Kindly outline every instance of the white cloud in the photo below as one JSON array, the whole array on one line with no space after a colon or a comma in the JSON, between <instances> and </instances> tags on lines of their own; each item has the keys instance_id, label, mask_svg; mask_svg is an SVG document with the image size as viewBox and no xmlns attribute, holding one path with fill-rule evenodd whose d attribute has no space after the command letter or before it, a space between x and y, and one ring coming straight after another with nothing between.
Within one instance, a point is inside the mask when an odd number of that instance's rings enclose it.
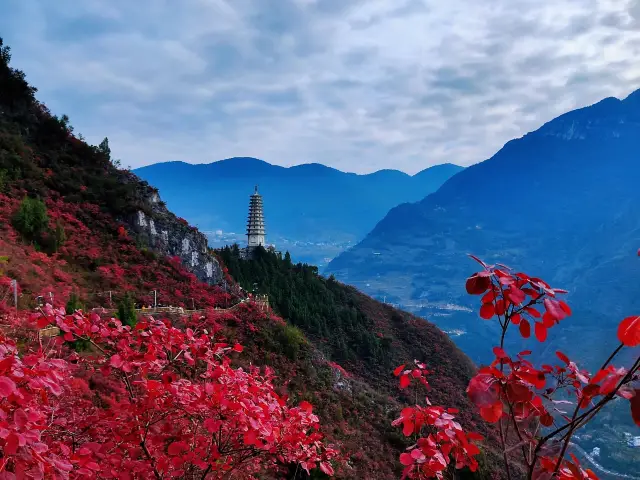
<instances>
[{"instance_id":1,"label":"white cloud","mask_svg":"<svg viewBox=\"0 0 640 480\"><path fill-rule=\"evenodd\" d=\"M114 154L133 167L176 159L200 164L232 156L254 156L282 165L318 162L349 171L365 172L383 168L397 168L413 173L435 163L450 162L466 165L488 158L508 140L521 135L569 109L587 105L610 95L623 97L640 86L640 2L633 0L501 0L489 3L472 0L226 0L136 0L58 0L9 0L0 27L14 53L14 62L40 90L40 97L56 114L68 113L76 129L95 144L108 135Z\"/></svg>"}]
</instances>

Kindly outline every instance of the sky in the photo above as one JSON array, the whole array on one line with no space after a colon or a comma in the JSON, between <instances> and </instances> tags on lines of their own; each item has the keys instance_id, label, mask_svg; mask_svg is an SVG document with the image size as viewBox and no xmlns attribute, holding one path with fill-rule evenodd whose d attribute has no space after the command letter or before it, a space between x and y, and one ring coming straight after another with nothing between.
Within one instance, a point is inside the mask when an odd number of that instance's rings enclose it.
<instances>
[{"instance_id":1,"label":"sky","mask_svg":"<svg viewBox=\"0 0 640 480\"><path fill-rule=\"evenodd\" d=\"M432 165L449 162L467 166L489 158L509 140L533 130L562 113L613 96L623 98L640 86L640 0L267 0L1 0L0 35L12 49L14 67L24 70L29 81L39 89L38 97L57 115L68 114L76 131L94 145L108 136L113 156L132 168L173 159L200 164L235 156L251 156L284 166L315 162L360 174L391 167L413 174Z\"/></svg>"}]
</instances>

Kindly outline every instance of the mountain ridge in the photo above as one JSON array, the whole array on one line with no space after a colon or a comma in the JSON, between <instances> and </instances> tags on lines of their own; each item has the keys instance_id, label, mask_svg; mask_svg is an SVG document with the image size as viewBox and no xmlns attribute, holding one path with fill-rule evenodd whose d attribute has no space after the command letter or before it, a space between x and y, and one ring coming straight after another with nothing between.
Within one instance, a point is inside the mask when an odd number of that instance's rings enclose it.
<instances>
[{"instance_id":1,"label":"mountain ridge","mask_svg":"<svg viewBox=\"0 0 640 480\"><path fill-rule=\"evenodd\" d=\"M431 169L446 168L451 168L455 170L461 170L465 168L450 162L429 166L413 174L409 174L403 171L389 168L382 169L367 173L359 173L343 171L317 162L304 163L288 166L277 165L255 157L231 157L207 163L191 163L181 160L176 160L154 163L133 169L134 172L139 172L152 167L157 167L165 165L177 165L206 167L228 165L235 162L243 162L247 166L263 165L282 170L291 170L321 167L323 169L334 171L347 175L352 175L360 177L364 177L386 173L399 174L408 177L417 177Z\"/></svg>"},{"instance_id":2,"label":"mountain ridge","mask_svg":"<svg viewBox=\"0 0 640 480\"><path fill-rule=\"evenodd\" d=\"M205 231L236 232L232 238L210 239L216 246L243 241L249 196L257 184L263 197L268 241L290 251L296 259L315 264L323 264L325 257L332 257L348 245L360 239L391 208L398 204L419 199L440 187L443 182L464 169L452 164L435 166L411 176L396 170L383 170L363 175L347 173L319 164L306 164L290 167L275 166L261 160L247 157L237 157L207 164L162 163L136 169L137 174L157 187L170 208ZM222 211L211 207L222 204L227 207Z\"/></svg>"},{"instance_id":3,"label":"mountain ridge","mask_svg":"<svg viewBox=\"0 0 640 480\"><path fill-rule=\"evenodd\" d=\"M570 298L602 313L621 315L640 305L628 291L627 308L622 308L620 302L604 301L605 305L596 306L590 293L590 287L575 278L594 277L579 259L573 259L573 251L595 256L596 265L605 266L607 258L618 259L634 254L640 241L640 227L634 219L634 201L640 201L634 179L640 175L640 166L636 154L640 146L640 110L634 109L638 91L623 100L607 100L551 120L533 132L508 142L491 158L471 166L448 180L435 192L417 202L396 206L382 219L361 242L332 261L326 271L359 285L403 271L411 285L395 296L405 303L421 298L442 301L443 289L438 289L422 272L431 268L462 280L470 265L466 263L466 254L491 255L487 259L530 269L540 268L539 275L561 283L557 286L573 290ZM465 295L456 281L447 300L464 302ZM607 238L607 225L621 229L624 237L614 240ZM364 289L369 293L395 295L380 286L379 291ZM373 263L370 256L374 251L383 253ZM555 270L548 266L557 260L559 268ZM632 270L633 278L638 278L638 271ZM557 252L561 252L566 256L558 258ZM398 284L387 278L389 284Z\"/></svg>"}]
</instances>

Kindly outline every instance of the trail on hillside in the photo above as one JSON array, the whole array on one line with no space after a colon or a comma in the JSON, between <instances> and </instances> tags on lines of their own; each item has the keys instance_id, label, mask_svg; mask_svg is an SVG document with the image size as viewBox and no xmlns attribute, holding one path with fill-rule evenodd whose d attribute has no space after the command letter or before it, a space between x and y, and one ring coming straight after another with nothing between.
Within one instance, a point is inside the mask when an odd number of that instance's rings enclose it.
<instances>
[{"instance_id":1,"label":"trail on hillside","mask_svg":"<svg viewBox=\"0 0 640 480\"><path fill-rule=\"evenodd\" d=\"M574 448L587 459L587 460L597 471L620 478L624 478L634 480L640 480L640 477L635 476L627 474L618 473L607 469L598 463L594 458L578 445L570 441L569 445Z\"/></svg>"}]
</instances>

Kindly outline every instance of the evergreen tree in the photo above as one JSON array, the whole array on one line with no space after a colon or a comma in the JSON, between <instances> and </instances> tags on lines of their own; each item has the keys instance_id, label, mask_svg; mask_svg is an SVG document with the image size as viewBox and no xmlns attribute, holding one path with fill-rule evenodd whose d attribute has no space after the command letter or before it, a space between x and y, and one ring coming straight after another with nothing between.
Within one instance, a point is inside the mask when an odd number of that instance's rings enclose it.
<instances>
[{"instance_id":1,"label":"evergreen tree","mask_svg":"<svg viewBox=\"0 0 640 480\"><path fill-rule=\"evenodd\" d=\"M41 200L28 197L25 197L21 203L13 219L13 224L17 231L21 233L26 238L30 240L34 240L38 239L48 226L49 221L45 204Z\"/></svg>"},{"instance_id":2,"label":"evergreen tree","mask_svg":"<svg viewBox=\"0 0 640 480\"><path fill-rule=\"evenodd\" d=\"M59 249L64 243L66 239L66 236L64 228L61 222L57 220L56 227L54 233L54 251L58 251Z\"/></svg>"},{"instance_id":3,"label":"evergreen tree","mask_svg":"<svg viewBox=\"0 0 640 480\"><path fill-rule=\"evenodd\" d=\"M109 138L105 137L98 147L98 152L106 156L107 159L111 160L111 151L109 145L108 139Z\"/></svg>"},{"instance_id":4,"label":"evergreen tree","mask_svg":"<svg viewBox=\"0 0 640 480\"><path fill-rule=\"evenodd\" d=\"M130 295L127 293L123 299L118 305L118 309L117 316L120 321L125 325L133 327L137 322L137 314L135 310L134 302Z\"/></svg>"},{"instance_id":5,"label":"evergreen tree","mask_svg":"<svg viewBox=\"0 0 640 480\"><path fill-rule=\"evenodd\" d=\"M80 309L81 307L78 297L75 293L72 293L66 305L66 313L69 315L73 314L76 310Z\"/></svg>"},{"instance_id":6,"label":"evergreen tree","mask_svg":"<svg viewBox=\"0 0 640 480\"><path fill-rule=\"evenodd\" d=\"M308 337L320 339L327 349L330 357L339 362L357 358L368 358L381 365L386 365L390 357L383 352L388 351L388 341L385 349L382 344L383 340L375 334L375 329L372 321L355 303L345 287L334 279L326 279L319 275L317 267L300 263L294 265L288 252L283 256L256 247L252 259L241 259L238 245L216 251L237 282L247 291L252 291L256 283L259 293L268 294L271 307L293 325L301 329Z\"/></svg>"}]
</instances>

